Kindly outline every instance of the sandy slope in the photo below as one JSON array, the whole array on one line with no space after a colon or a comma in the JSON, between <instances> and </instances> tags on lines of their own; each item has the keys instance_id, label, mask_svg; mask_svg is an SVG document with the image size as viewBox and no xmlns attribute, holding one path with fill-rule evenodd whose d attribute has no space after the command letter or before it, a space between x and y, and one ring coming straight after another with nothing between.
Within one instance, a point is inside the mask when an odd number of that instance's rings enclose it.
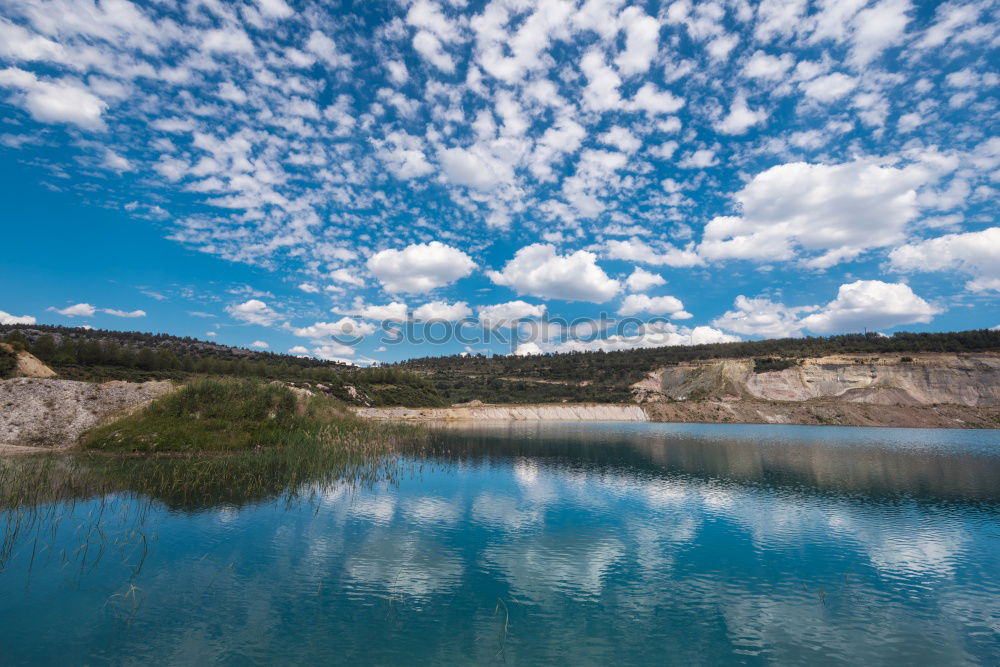
<instances>
[{"instance_id":1,"label":"sandy slope","mask_svg":"<svg viewBox=\"0 0 1000 667\"><path fill-rule=\"evenodd\" d=\"M28 378L15 378L0 382L0 453L22 453L27 448L63 449L74 445L84 432L106 419L126 412L174 390L174 384L165 381L157 382L133 383L117 381L100 384L63 380Z\"/></svg>"}]
</instances>

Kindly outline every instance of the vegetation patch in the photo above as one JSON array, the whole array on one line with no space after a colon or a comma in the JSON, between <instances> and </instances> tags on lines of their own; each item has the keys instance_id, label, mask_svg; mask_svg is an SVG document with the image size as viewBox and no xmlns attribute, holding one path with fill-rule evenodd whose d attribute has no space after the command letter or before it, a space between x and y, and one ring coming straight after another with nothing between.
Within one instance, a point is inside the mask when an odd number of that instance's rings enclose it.
<instances>
[{"instance_id":1,"label":"vegetation patch","mask_svg":"<svg viewBox=\"0 0 1000 667\"><path fill-rule=\"evenodd\" d=\"M12 347L4 344L0 344L0 379L12 377L17 366L17 353Z\"/></svg>"},{"instance_id":2,"label":"vegetation patch","mask_svg":"<svg viewBox=\"0 0 1000 667\"><path fill-rule=\"evenodd\" d=\"M159 453L230 452L262 449L279 450L318 445L335 447L338 443L364 436L377 427L349 413L338 400L322 395L298 397L285 385L249 380L227 379L201 379L193 382L174 393L155 400L146 409L94 429L83 437L82 448L89 451Z\"/></svg>"},{"instance_id":3,"label":"vegetation patch","mask_svg":"<svg viewBox=\"0 0 1000 667\"><path fill-rule=\"evenodd\" d=\"M796 366L798 362L794 359L778 358L769 358L758 358L754 359L754 373L760 374L761 373L775 372L780 371Z\"/></svg>"}]
</instances>

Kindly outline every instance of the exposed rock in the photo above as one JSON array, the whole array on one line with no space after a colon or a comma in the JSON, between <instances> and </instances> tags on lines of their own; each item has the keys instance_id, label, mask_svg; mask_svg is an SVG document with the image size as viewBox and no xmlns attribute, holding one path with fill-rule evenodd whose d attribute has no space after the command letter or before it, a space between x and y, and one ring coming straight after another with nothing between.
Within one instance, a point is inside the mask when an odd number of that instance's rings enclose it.
<instances>
[{"instance_id":1,"label":"exposed rock","mask_svg":"<svg viewBox=\"0 0 1000 667\"><path fill-rule=\"evenodd\" d=\"M65 380L21 378L0 381L0 453L23 451L24 447L55 449L63 449L75 445L85 431L108 419L119 416L146 404L152 400L175 390L175 386L167 381L136 383L115 381L99 384Z\"/></svg>"},{"instance_id":2,"label":"exposed rock","mask_svg":"<svg viewBox=\"0 0 1000 667\"><path fill-rule=\"evenodd\" d=\"M22 350L18 351L6 343L0 343L0 347L3 347L6 351L17 354L17 360L13 375L17 377L51 378L58 374L33 355L26 351Z\"/></svg>"},{"instance_id":3,"label":"exposed rock","mask_svg":"<svg viewBox=\"0 0 1000 667\"><path fill-rule=\"evenodd\" d=\"M637 421L650 421L641 407L637 405L605 404L582 404L497 405L489 404L452 406L447 408L414 408L396 407L374 408L356 408L355 413L369 418L414 421L432 421L436 420L457 421Z\"/></svg>"},{"instance_id":4,"label":"exposed rock","mask_svg":"<svg viewBox=\"0 0 1000 667\"><path fill-rule=\"evenodd\" d=\"M912 427L993 428L1000 426L1000 354L917 354L882 358L833 356L803 360L801 364L779 371L755 373L753 360L720 360L683 364L658 370L633 387L637 400L645 407L651 418L658 421L822 424Z\"/></svg>"},{"instance_id":5,"label":"exposed rock","mask_svg":"<svg viewBox=\"0 0 1000 667\"><path fill-rule=\"evenodd\" d=\"M640 402L664 400L722 400L729 397L770 401L806 401L814 399L827 399L881 405L919 405L952 404L973 407L1000 407L1000 354L925 354L912 357L914 361L902 362L900 357L886 358L858 358L831 356L805 360L799 365L780 371L754 373L752 360L723 360L679 365L659 370L633 387Z\"/></svg>"}]
</instances>

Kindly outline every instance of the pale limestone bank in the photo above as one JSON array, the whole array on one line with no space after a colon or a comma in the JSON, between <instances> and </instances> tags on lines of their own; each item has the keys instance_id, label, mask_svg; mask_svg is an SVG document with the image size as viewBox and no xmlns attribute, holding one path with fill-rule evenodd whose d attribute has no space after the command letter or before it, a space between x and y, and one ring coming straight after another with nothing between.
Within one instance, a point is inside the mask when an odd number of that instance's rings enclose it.
<instances>
[{"instance_id":1,"label":"pale limestone bank","mask_svg":"<svg viewBox=\"0 0 1000 667\"><path fill-rule=\"evenodd\" d=\"M877 356L867 355L829 356L804 360L788 369L755 374L753 360L716 360L688 363L659 369L634 386L635 395L653 421L815 424L943 428L1000 428L1000 354L931 354Z\"/></svg>"},{"instance_id":2,"label":"pale limestone bank","mask_svg":"<svg viewBox=\"0 0 1000 667\"><path fill-rule=\"evenodd\" d=\"M17 453L68 448L76 444L83 433L106 420L122 415L174 390L175 386L169 381L137 383L116 381L99 384L66 380L29 378L15 378L0 382L0 453Z\"/></svg>"},{"instance_id":3,"label":"pale limestone bank","mask_svg":"<svg viewBox=\"0 0 1000 667\"><path fill-rule=\"evenodd\" d=\"M375 408L356 408L356 413L366 418L411 421L628 421L637 422L650 420L640 405L618 404L557 404L509 405L481 404L477 403L440 408L413 408L397 407Z\"/></svg>"}]
</instances>

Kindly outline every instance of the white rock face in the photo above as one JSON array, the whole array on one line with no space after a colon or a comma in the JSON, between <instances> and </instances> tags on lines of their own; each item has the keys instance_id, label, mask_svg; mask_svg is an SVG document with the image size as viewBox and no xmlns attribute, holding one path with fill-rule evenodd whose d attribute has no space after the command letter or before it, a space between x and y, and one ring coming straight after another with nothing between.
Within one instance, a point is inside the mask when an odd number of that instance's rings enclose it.
<instances>
[{"instance_id":1,"label":"white rock face","mask_svg":"<svg viewBox=\"0 0 1000 667\"><path fill-rule=\"evenodd\" d=\"M650 421L641 407L637 405L605 404L552 404L530 405L482 405L453 406L448 408L406 408L402 407L382 408L359 408L355 411L361 416L376 419L386 419L424 421L437 420L466 421Z\"/></svg>"},{"instance_id":2,"label":"white rock face","mask_svg":"<svg viewBox=\"0 0 1000 667\"><path fill-rule=\"evenodd\" d=\"M61 449L74 445L83 433L106 419L125 413L154 399L175 390L174 385L168 381L136 383L114 381L101 384L64 380L24 378L0 381L0 451L22 447L43 447Z\"/></svg>"},{"instance_id":3,"label":"white rock face","mask_svg":"<svg viewBox=\"0 0 1000 667\"><path fill-rule=\"evenodd\" d=\"M972 407L1000 407L1000 354L914 354L911 361L902 362L900 354L884 358L862 355L857 357L833 356L805 360L799 365L780 371L753 373L753 360L724 360L680 365L663 369L634 386L641 401L663 396L675 400L724 399L752 398L777 401L804 401L812 399L835 399L848 402L887 405L913 405L951 404Z\"/></svg>"}]
</instances>

